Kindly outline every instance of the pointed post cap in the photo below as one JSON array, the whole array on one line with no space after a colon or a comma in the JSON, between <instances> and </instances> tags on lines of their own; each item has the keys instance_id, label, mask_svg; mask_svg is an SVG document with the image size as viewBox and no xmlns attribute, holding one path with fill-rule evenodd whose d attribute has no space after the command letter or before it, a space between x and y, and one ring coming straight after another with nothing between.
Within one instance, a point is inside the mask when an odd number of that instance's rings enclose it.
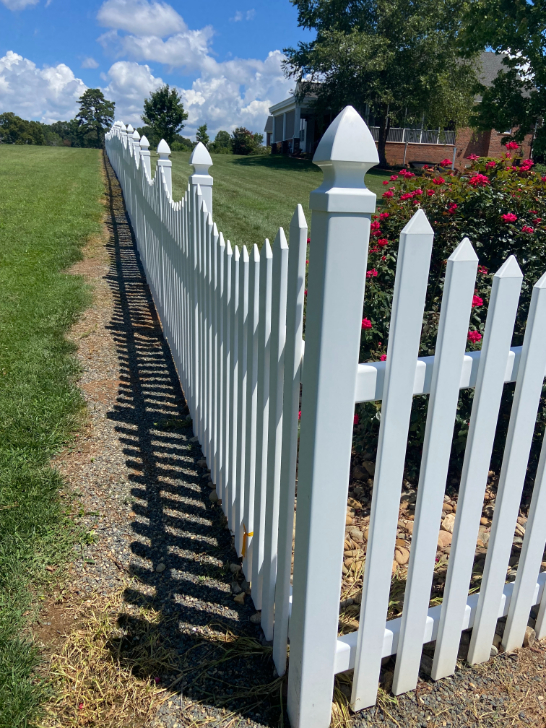
<instances>
[{"instance_id":1,"label":"pointed post cap","mask_svg":"<svg viewBox=\"0 0 546 728\"><path fill-rule=\"evenodd\" d=\"M126 132L127 129L123 122L120 122L120 129L123 131L121 132Z\"/></svg>"},{"instance_id":2,"label":"pointed post cap","mask_svg":"<svg viewBox=\"0 0 546 728\"><path fill-rule=\"evenodd\" d=\"M150 145L145 135L143 135L140 139L140 144L141 150L148 150Z\"/></svg>"},{"instance_id":3,"label":"pointed post cap","mask_svg":"<svg viewBox=\"0 0 546 728\"><path fill-rule=\"evenodd\" d=\"M120 127L122 122L118 121L117 121L115 122L114 122L113 126L116 127Z\"/></svg>"},{"instance_id":4,"label":"pointed post cap","mask_svg":"<svg viewBox=\"0 0 546 728\"><path fill-rule=\"evenodd\" d=\"M362 118L352 106L347 106L334 120L328 128L320 141L312 161L320 166L322 162L345 162L365 164L371 167L379 162L377 148L370 131Z\"/></svg>"},{"instance_id":5,"label":"pointed post cap","mask_svg":"<svg viewBox=\"0 0 546 728\"><path fill-rule=\"evenodd\" d=\"M201 175L205 175L208 173L208 169L213 163L210 154L205 146L202 142L199 142L193 150L189 162L195 168L195 174Z\"/></svg>"},{"instance_id":6,"label":"pointed post cap","mask_svg":"<svg viewBox=\"0 0 546 728\"><path fill-rule=\"evenodd\" d=\"M157 149L158 154L160 155L160 159L167 159L171 152L170 148L166 141L163 138L159 143Z\"/></svg>"},{"instance_id":7,"label":"pointed post cap","mask_svg":"<svg viewBox=\"0 0 546 728\"><path fill-rule=\"evenodd\" d=\"M134 130L132 134L132 139L136 142L138 142L140 138L140 135L137 130Z\"/></svg>"},{"instance_id":8,"label":"pointed post cap","mask_svg":"<svg viewBox=\"0 0 546 728\"><path fill-rule=\"evenodd\" d=\"M313 162L323 169L324 176L323 184L310 194L310 209L332 212L357 213L370 213L375 211L376 196L364 185L364 177L368 169L379 162L377 148L370 131L362 118L352 106L347 106L334 120L321 139L313 158Z\"/></svg>"},{"instance_id":9,"label":"pointed post cap","mask_svg":"<svg viewBox=\"0 0 546 728\"><path fill-rule=\"evenodd\" d=\"M130 135L132 134L134 130L131 124L130 123L127 127L127 131L128 135Z\"/></svg>"}]
</instances>

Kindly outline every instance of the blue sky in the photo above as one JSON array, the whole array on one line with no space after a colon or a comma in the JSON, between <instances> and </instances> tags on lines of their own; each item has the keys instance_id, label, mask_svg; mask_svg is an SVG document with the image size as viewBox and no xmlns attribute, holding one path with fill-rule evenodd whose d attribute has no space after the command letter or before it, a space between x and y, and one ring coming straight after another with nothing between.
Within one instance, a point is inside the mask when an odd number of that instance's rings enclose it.
<instances>
[{"instance_id":1,"label":"blue sky","mask_svg":"<svg viewBox=\"0 0 546 728\"><path fill-rule=\"evenodd\" d=\"M116 104L116 116L126 123L139 124L143 99L163 83L177 86L190 116L183 135L193 136L197 126L206 122L211 132L243 125L255 131L263 131L268 106L285 98L295 84L284 77L281 66L282 49L312 36L297 26L297 11L288 0L259 0L190 2L143 0L0 0L0 113L11 110L23 117L49 122L73 117L77 109L77 99L87 87L100 87Z\"/></svg>"}]
</instances>

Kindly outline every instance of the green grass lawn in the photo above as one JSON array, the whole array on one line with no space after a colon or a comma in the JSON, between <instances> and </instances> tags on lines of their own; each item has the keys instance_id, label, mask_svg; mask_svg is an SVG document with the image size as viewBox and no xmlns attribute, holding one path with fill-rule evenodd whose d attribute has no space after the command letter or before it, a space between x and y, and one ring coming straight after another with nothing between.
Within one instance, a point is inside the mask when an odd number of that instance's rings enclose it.
<instances>
[{"instance_id":1,"label":"green grass lawn","mask_svg":"<svg viewBox=\"0 0 546 728\"><path fill-rule=\"evenodd\" d=\"M321 184L322 171L310 161L291 158L280 155L212 155L213 163L210 172L214 179L213 194L214 218L219 230L233 243L251 245L257 243L260 247L266 237L272 242L280 225L288 232L290 221L296 206L300 202L310 225L309 202L309 193ZM185 191L192 168L189 164L190 152L172 152L173 198L179 200ZM381 183L391 175L387 172L372 169L366 176L366 184L380 198L385 189ZM152 159L152 168L155 168L156 154Z\"/></svg>"},{"instance_id":2,"label":"green grass lawn","mask_svg":"<svg viewBox=\"0 0 546 728\"><path fill-rule=\"evenodd\" d=\"M59 494L61 479L49 465L51 457L68 441L84 405L76 384L77 368L72 346L64 336L90 298L83 279L62 272L80 257L82 245L89 236L100 231L102 182L99 150L0 145L0 378L0 727L7 728L31 725L46 688L36 680L33 671L37 661L36 651L24 636L27 610L48 590L46 565L62 562L74 540L74 532Z\"/></svg>"}]
</instances>

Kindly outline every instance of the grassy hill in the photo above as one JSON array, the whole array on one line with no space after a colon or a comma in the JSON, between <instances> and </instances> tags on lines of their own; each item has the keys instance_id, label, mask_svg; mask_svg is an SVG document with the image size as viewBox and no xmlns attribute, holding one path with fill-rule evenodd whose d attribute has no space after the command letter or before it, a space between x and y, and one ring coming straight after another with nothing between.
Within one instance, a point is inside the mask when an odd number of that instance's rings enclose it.
<instances>
[{"instance_id":1,"label":"grassy hill","mask_svg":"<svg viewBox=\"0 0 546 728\"><path fill-rule=\"evenodd\" d=\"M278 155L252 155L248 156L230 155L212 155L213 163L210 172L214 179L213 195L214 219L220 231L233 243L251 246L256 243L261 246L267 236L272 242L280 225L287 231L296 204L301 203L310 224L309 193L320 185L322 178L322 171L310 161L295 159ZM182 197L193 169L189 164L190 153L186 152L173 152L171 156L173 180L173 194L175 201ZM366 185L378 195L379 201L384 190L382 182L390 177L389 173L373 169L366 175ZM152 158L152 169L155 169L156 154Z\"/></svg>"}]
</instances>

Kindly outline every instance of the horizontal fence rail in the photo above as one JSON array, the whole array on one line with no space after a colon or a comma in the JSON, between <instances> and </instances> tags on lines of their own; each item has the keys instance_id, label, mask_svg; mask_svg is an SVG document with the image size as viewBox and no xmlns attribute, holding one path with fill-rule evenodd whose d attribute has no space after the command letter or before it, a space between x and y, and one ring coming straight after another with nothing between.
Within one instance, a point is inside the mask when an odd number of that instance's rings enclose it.
<instances>
[{"instance_id":1,"label":"horizontal fence rail","mask_svg":"<svg viewBox=\"0 0 546 728\"><path fill-rule=\"evenodd\" d=\"M396 654L393 693L399 694L416 688L424 643L436 641L431 675L435 680L454 673L462 630L473 629L467 661L475 664L489 659L498 618L506 617L503 649L521 647L532 607L538 608L535 628L539 637L546 637L546 576L540 571L546 539L546 447L543 443L515 583L505 581L546 367L546 274L534 285L523 345L511 347L523 276L514 257L509 257L494 276L481 352L464 352L478 261L470 240L465 238L448 258L435 355L418 357L434 232L420 209L401 232L386 361L358 363L371 219L377 199L364 185L365 172L377 162L376 128L369 129L353 108L347 107L334 121L319 144L313 161L324 170L324 182L311 195L313 245L307 249L307 224L301 206L296 206L287 238L281 227L273 241L249 249L226 240L213 221L211 158L203 144L196 145L189 162L195 167L182 200L173 201L170 150L165 141L159 142L157 168L152 178L148 140L118 121L106 136L106 151L121 184L143 266L185 394L195 433L211 473L211 501L221 504L266 638L273 641L273 657L279 676L288 669L288 712L293 728L329 727L335 674L354 669L351 708L356 711L375 704L382 659ZM358 631L339 637L338 621L355 403L382 401ZM415 395L427 395L429 400L402 617L386 620L412 402ZM429 607L458 398L462 388L475 389L442 604ZM503 387L508 382L516 383L480 593L469 594L469 585ZM392 140L443 144L449 133L391 128Z\"/></svg>"}]
</instances>

